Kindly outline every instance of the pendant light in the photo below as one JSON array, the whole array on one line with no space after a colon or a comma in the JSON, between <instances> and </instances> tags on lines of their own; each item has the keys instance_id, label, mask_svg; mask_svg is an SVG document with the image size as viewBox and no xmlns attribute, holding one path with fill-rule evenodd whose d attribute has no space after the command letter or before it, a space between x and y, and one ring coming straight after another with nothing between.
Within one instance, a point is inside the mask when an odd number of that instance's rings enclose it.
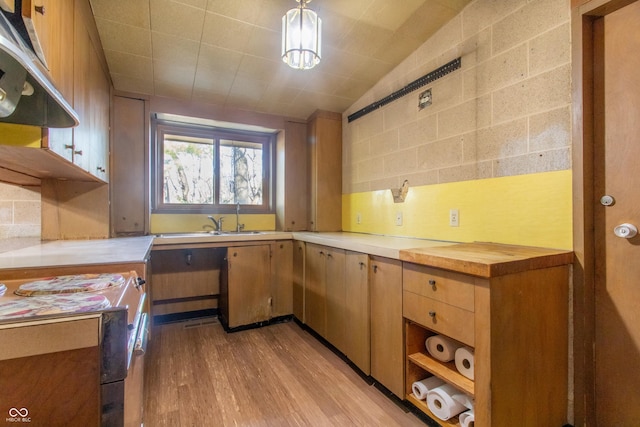
<instances>
[{"instance_id":1,"label":"pendant light","mask_svg":"<svg viewBox=\"0 0 640 427\"><path fill-rule=\"evenodd\" d=\"M311 69L320 62L321 56L321 20L313 10L307 8L306 4L312 0L295 0L301 4L296 8L290 10L282 17L282 60L294 69Z\"/></svg>"}]
</instances>

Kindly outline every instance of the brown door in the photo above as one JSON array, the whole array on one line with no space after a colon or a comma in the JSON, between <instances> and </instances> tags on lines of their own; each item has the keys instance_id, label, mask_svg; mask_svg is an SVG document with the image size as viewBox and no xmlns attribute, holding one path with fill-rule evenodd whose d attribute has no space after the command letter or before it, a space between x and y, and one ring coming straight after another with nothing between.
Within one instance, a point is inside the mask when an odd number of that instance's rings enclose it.
<instances>
[{"instance_id":1,"label":"brown door","mask_svg":"<svg viewBox=\"0 0 640 427\"><path fill-rule=\"evenodd\" d=\"M625 239L623 231L616 235L613 229L625 223L640 227L640 2L635 2L600 19L594 27L596 38L596 64L603 64L604 68L596 66L595 106L596 140L594 156L595 190L595 257L596 261L595 286L595 376L596 417L598 426L638 426L640 422L640 236ZM604 196L611 196L610 200L600 200Z\"/></svg>"}]
</instances>

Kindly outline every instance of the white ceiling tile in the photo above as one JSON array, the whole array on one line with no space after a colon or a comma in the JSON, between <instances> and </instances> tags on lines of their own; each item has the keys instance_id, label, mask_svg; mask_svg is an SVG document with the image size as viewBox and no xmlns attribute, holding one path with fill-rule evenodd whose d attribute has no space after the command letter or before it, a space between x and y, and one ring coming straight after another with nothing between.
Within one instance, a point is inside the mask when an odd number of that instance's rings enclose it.
<instances>
[{"instance_id":1,"label":"white ceiling tile","mask_svg":"<svg viewBox=\"0 0 640 427\"><path fill-rule=\"evenodd\" d=\"M98 18L96 18L96 23L101 39L103 49L113 51L129 53L137 55L150 57L152 56L150 31L138 27Z\"/></svg>"},{"instance_id":2,"label":"white ceiling tile","mask_svg":"<svg viewBox=\"0 0 640 427\"><path fill-rule=\"evenodd\" d=\"M166 62L174 62L194 66L197 64L200 46L199 42L181 38L163 33L152 31L153 59Z\"/></svg>"},{"instance_id":3,"label":"white ceiling tile","mask_svg":"<svg viewBox=\"0 0 640 427\"><path fill-rule=\"evenodd\" d=\"M93 12L96 17L143 28L150 29L150 19L149 6L148 2L142 1L120 0L91 0L91 5Z\"/></svg>"},{"instance_id":4,"label":"white ceiling tile","mask_svg":"<svg viewBox=\"0 0 640 427\"><path fill-rule=\"evenodd\" d=\"M203 24L205 15L205 10L168 0L150 0L151 30L158 32L177 36L183 38L199 41L201 40Z\"/></svg>"},{"instance_id":5,"label":"white ceiling tile","mask_svg":"<svg viewBox=\"0 0 640 427\"><path fill-rule=\"evenodd\" d=\"M151 57L147 57L114 51L105 51L105 54L110 72L112 74L116 74L125 75L132 78L151 80L153 79L153 63Z\"/></svg>"},{"instance_id":6,"label":"white ceiling tile","mask_svg":"<svg viewBox=\"0 0 640 427\"><path fill-rule=\"evenodd\" d=\"M252 32L254 26L240 21L213 13L207 12L205 18L201 42L217 46L232 50L240 51L244 51Z\"/></svg>"},{"instance_id":7,"label":"white ceiling tile","mask_svg":"<svg viewBox=\"0 0 640 427\"><path fill-rule=\"evenodd\" d=\"M323 51L321 63L311 70L293 70L281 61L281 18L286 11L297 6L296 0L90 0L115 89L130 92L203 101L208 103L305 119L318 108L342 113L365 93L387 93L392 82L385 82L384 76L400 63L406 64L419 46L460 11L471 0L315 0L309 5L323 20Z\"/></svg>"}]
</instances>

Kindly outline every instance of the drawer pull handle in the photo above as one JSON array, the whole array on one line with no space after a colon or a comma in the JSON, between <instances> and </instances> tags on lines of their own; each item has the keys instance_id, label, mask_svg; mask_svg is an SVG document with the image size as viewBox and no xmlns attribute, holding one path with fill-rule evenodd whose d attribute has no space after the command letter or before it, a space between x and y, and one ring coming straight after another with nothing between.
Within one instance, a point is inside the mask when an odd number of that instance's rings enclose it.
<instances>
[{"instance_id":1,"label":"drawer pull handle","mask_svg":"<svg viewBox=\"0 0 640 427\"><path fill-rule=\"evenodd\" d=\"M433 287L435 287L436 283L437 282L433 279L429 279L428 284Z\"/></svg>"},{"instance_id":2,"label":"drawer pull handle","mask_svg":"<svg viewBox=\"0 0 640 427\"><path fill-rule=\"evenodd\" d=\"M435 318L436 316L436 312L432 310L430 311L428 312L430 313L428 313L431 318Z\"/></svg>"}]
</instances>

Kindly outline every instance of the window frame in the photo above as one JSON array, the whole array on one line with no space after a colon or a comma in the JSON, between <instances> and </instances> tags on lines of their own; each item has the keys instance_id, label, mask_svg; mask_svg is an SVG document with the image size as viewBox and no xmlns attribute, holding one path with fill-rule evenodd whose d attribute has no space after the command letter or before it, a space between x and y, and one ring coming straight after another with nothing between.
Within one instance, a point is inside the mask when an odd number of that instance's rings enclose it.
<instances>
[{"instance_id":1,"label":"window frame","mask_svg":"<svg viewBox=\"0 0 640 427\"><path fill-rule=\"evenodd\" d=\"M274 186L275 166L275 151L276 137L275 133L251 131L177 122L155 118L152 120L151 167L151 214L228 214L236 212L236 204L219 204L220 170L220 140L233 140L262 144L262 205L240 204L241 213L262 214L270 214L274 213L275 190ZM181 135L192 137L212 139L214 152L213 167L214 175L213 204L177 204L165 203L163 191L164 183L164 134Z\"/></svg>"}]
</instances>

